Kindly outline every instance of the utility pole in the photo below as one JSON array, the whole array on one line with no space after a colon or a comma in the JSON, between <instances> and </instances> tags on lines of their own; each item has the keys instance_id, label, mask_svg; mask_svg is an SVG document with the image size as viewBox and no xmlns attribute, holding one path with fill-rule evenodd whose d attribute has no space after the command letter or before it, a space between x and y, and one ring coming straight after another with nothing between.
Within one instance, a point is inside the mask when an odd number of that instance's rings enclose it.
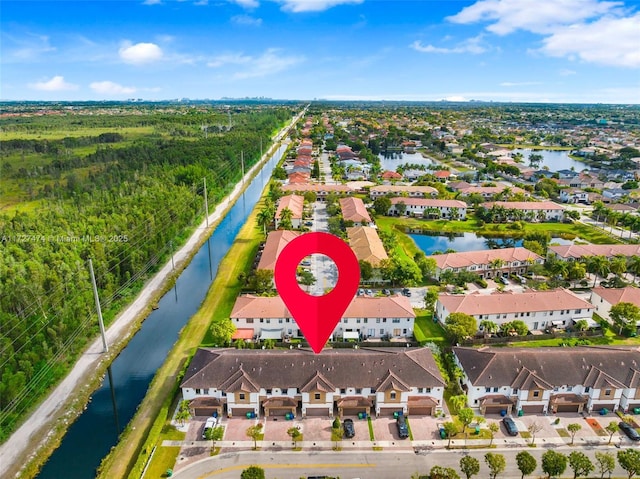
<instances>
[{"instance_id":1,"label":"utility pole","mask_svg":"<svg viewBox=\"0 0 640 479\"><path fill-rule=\"evenodd\" d=\"M169 243L170 245L171 254L172 266L172 270L175 270L174 257L174 253L172 240L171 239Z\"/></svg>"},{"instance_id":2,"label":"utility pole","mask_svg":"<svg viewBox=\"0 0 640 479\"><path fill-rule=\"evenodd\" d=\"M206 178L207 177L203 178L204 182L204 196L205 206L206 222L206 226L209 227L209 222L208 218L209 218L208 206L207 189L206 182Z\"/></svg>"},{"instance_id":3,"label":"utility pole","mask_svg":"<svg viewBox=\"0 0 640 479\"><path fill-rule=\"evenodd\" d=\"M94 296L98 318L103 345L103 351L104 353L108 352L108 347L103 320L97 287L95 277L94 271L91 258L89 258L89 266Z\"/></svg>"}]
</instances>

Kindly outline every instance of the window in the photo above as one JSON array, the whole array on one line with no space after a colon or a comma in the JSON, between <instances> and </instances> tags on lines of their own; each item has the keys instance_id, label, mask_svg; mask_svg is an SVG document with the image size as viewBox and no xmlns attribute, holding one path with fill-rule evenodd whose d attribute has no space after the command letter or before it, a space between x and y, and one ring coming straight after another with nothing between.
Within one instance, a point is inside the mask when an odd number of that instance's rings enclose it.
<instances>
[{"instance_id":1,"label":"window","mask_svg":"<svg viewBox=\"0 0 640 479\"><path fill-rule=\"evenodd\" d=\"M316 400L320 400L321 398L321 394L319 393L314 393L314 399Z\"/></svg>"},{"instance_id":2,"label":"window","mask_svg":"<svg viewBox=\"0 0 640 479\"><path fill-rule=\"evenodd\" d=\"M380 318L376 318L376 323L380 323L381 321L381 319Z\"/></svg>"},{"instance_id":3,"label":"window","mask_svg":"<svg viewBox=\"0 0 640 479\"><path fill-rule=\"evenodd\" d=\"M580 314L581 313L581 309L576 309L575 312L576 314Z\"/></svg>"},{"instance_id":4,"label":"window","mask_svg":"<svg viewBox=\"0 0 640 479\"><path fill-rule=\"evenodd\" d=\"M272 389L268 388L270 389L266 389L266 394L268 395L272 394Z\"/></svg>"},{"instance_id":5,"label":"window","mask_svg":"<svg viewBox=\"0 0 640 479\"><path fill-rule=\"evenodd\" d=\"M533 390L533 396L534 398L538 398L540 396L540 392L539 390L535 390L534 392Z\"/></svg>"},{"instance_id":6,"label":"window","mask_svg":"<svg viewBox=\"0 0 640 479\"><path fill-rule=\"evenodd\" d=\"M360 324L361 323L361 319L359 317L356 321L357 324Z\"/></svg>"},{"instance_id":7,"label":"window","mask_svg":"<svg viewBox=\"0 0 640 479\"><path fill-rule=\"evenodd\" d=\"M383 328L380 328L379 333L381 336L384 335L385 331Z\"/></svg>"},{"instance_id":8,"label":"window","mask_svg":"<svg viewBox=\"0 0 640 479\"><path fill-rule=\"evenodd\" d=\"M400 323L400 319L398 318L394 318L392 321L392 323Z\"/></svg>"},{"instance_id":9,"label":"window","mask_svg":"<svg viewBox=\"0 0 640 479\"><path fill-rule=\"evenodd\" d=\"M362 388L356 388L355 392L357 393L355 394L361 394L362 392Z\"/></svg>"},{"instance_id":10,"label":"window","mask_svg":"<svg viewBox=\"0 0 640 479\"><path fill-rule=\"evenodd\" d=\"M245 400L245 393L239 393L239 400Z\"/></svg>"},{"instance_id":11,"label":"window","mask_svg":"<svg viewBox=\"0 0 640 479\"><path fill-rule=\"evenodd\" d=\"M382 322L385 323L387 322L387 318L382 318Z\"/></svg>"},{"instance_id":12,"label":"window","mask_svg":"<svg viewBox=\"0 0 640 479\"><path fill-rule=\"evenodd\" d=\"M491 392L491 388L490 387L486 387L485 390L486 393L490 393Z\"/></svg>"},{"instance_id":13,"label":"window","mask_svg":"<svg viewBox=\"0 0 640 479\"><path fill-rule=\"evenodd\" d=\"M197 394L203 394L203 390L201 389L196 389L195 392Z\"/></svg>"},{"instance_id":14,"label":"window","mask_svg":"<svg viewBox=\"0 0 640 479\"><path fill-rule=\"evenodd\" d=\"M519 391L518 388L514 388L513 390L513 394L518 394Z\"/></svg>"},{"instance_id":15,"label":"window","mask_svg":"<svg viewBox=\"0 0 640 479\"><path fill-rule=\"evenodd\" d=\"M246 321L247 324L252 324L254 323L254 319L252 318L247 318Z\"/></svg>"},{"instance_id":16,"label":"window","mask_svg":"<svg viewBox=\"0 0 640 479\"><path fill-rule=\"evenodd\" d=\"M259 321L261 322L259 323L264 323L264 319L262 318L261 317Z\"/></svg>"},{"instance_id":17,"label":"window","mask_svg":"<svg viewBox=\"0 0 640 479\"><path fill-rule=\"evenodd\" d=\"M395 391L391 391L390 394L390 399L395 400L396 398L396 393Z\"/></svg>"},{"instance_id":18,"label":"window","mask_svg":"<svg viewBox=\"0 0 640 479\"><path fill-rule=\"evenodd\" d=\"M431 388L427 387L429 388L425 388L425 392L427 393L431 393Z\"/></svg>"},{"instance_id":19,"label":"window","mask_svg":"<svg viewBox=\"0 0 640 479\"><path fill-rule=\"evenodd\" d=\"M424 388L418 388L417 391L419 393L424 393Z\"/></svg>"},{"instance_id":20,"label":"window","mask_svg":"<svg viewBox=\"0 0 640 479\"><path fill-rule=\"evenodd\" d=\"M271 320L269 319L267 319L266 322L268 324L270 324Z\"/></svg>"},{"instance_id":21,"label":"window","mask_svg":"<svg viewBox=\"0 0 640 479\"><path fill-rule=\"evenodd\" d=\"M341 394L346 394L346 388L341 388L340 391Z\"/></svg>"},{"instance_id":22,"label":"window","mask_svg":"<svg viewBox=\"0 0 640 479\"><path fill-rule=\"evenodd\" d=\"M573 386L568 386L567 388L567 392L568 390L569 392L573 390Z\"/></svg>"},{"instance_id":23,"label":"window","mask_svg":"<svg viewBox=\"0 0 640 479\"><path fill-rule=\"evenodd\" d=\"M493 390L493 392L498 392L499 388L498 387L494 387Z\"/></svg>"},{"instance_id":24,"label":"window","mask_svg":"<svg viewBox=\"0 0 640 479\"><path fill-rule=\"evenodd\" d=\"M606 397L607 396L610 396L612 392L612 390L610 389L605 389L604 393Z\"/></svg>"},{"instance_id":25,"label":"window","mask_svg":"<svg viewBox=\"0 0 640 479\"><path fill-rule=\"evenodd\" d=\"M364 318L363 321L366 325L368 322L368 318Z\"/></svg>"},{"instance_id":26,"label":"window","mask_svg":"<svg viewBox=\"0 0 640 479\"><path fill-rule=\"evenodd\" d=\"M588 393L590 391L590 387L585 387L585 393Z\"/></svg>"},{"instance_id":27,"label":"window","mask_svg":"<svg viewBox=\"0 0 640 479\"><path fill-rule=\"evenodd\" d=\"M279 324L282 324L284 321L281 317L278 321Z\"/></svg>"}]
</instances>

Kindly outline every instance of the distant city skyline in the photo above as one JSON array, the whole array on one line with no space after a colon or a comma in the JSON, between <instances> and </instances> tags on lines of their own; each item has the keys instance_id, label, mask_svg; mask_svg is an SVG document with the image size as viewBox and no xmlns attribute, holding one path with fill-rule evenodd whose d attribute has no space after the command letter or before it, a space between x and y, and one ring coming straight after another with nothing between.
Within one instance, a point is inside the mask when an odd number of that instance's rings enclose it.
<instances>
[{"instance_id":1,"label":"distant city skyline","mask_svg":"<svg viewBox=\"0 0 640 479\"><path fill-rule=\"evenodd\" d=\"M148 100L263 97L297 100L334 100L548 102L553 103L640 103L640 0L605 1L593 0L435 0L431 1L351 0L222 0L8 1L1 6L0 98L6 100L125 100L133 97Z\"/></svg>"}]
</instances>

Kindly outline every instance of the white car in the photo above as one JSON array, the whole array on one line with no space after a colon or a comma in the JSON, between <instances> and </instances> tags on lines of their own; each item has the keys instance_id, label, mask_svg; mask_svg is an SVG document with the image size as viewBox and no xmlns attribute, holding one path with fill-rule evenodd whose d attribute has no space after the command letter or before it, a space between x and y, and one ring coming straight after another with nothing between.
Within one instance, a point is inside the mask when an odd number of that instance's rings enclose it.
<instances>
[{"instance_id":1,"label":"white car","mask_svg":"<svg viewBox=\"0 0 640 479\"><path fill-rule=\"evenodd\" d=\"M217 418L213 417L209 417L206 421L204 426L202 435L203 439L206 439L206 433L207 429L212 429L216 427L217 423Z\"/></svg>"}]
</instances>

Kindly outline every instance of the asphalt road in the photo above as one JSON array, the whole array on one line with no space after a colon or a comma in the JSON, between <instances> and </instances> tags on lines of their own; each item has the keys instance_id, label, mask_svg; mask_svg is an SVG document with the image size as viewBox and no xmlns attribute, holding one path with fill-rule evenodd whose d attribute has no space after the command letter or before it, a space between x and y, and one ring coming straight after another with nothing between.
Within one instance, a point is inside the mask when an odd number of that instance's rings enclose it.
<instances>
[{"instance_id":1,"label":"asphalt road","mask_svg":"<svg viewBox=\"0 0 640 479\"><path fill-rule=\"evenodd\" d=\"M453 468L459 472L459 460L466 455L476 457L481 463L479 477L489 477L489 470L484 461L485 450L480 451L440 449L418 453L412 451L344 452L247 452L223 454L197 462L174 474L175 479L201 479L205 478L228 479L237 479L243 469L251 465L257 465L265 469L267 479L299 479L303 477L328 475L345 479L359 478L364 479L409 479L413 473L427 474L434 465ZM490 452L502 454L506 457L507 466L505 471L499 474L500 478L520 478L521 474L517 467L515 456L522 448L496 449ZM575 450L581 450L595 463L595 451L615 453L619 450L613 446L579 447L562 446L553 449L566 455ZM540 466L542 454L548 450L544 447L526 448L538 460L538 467L531 477L543 475ZM613 475L619 477L627 477L627 473L616 465ZM563 476L569 477L573 474L568 465ZM599 477L597 468L590 476Z\"/></svg>"}]
</instances>

